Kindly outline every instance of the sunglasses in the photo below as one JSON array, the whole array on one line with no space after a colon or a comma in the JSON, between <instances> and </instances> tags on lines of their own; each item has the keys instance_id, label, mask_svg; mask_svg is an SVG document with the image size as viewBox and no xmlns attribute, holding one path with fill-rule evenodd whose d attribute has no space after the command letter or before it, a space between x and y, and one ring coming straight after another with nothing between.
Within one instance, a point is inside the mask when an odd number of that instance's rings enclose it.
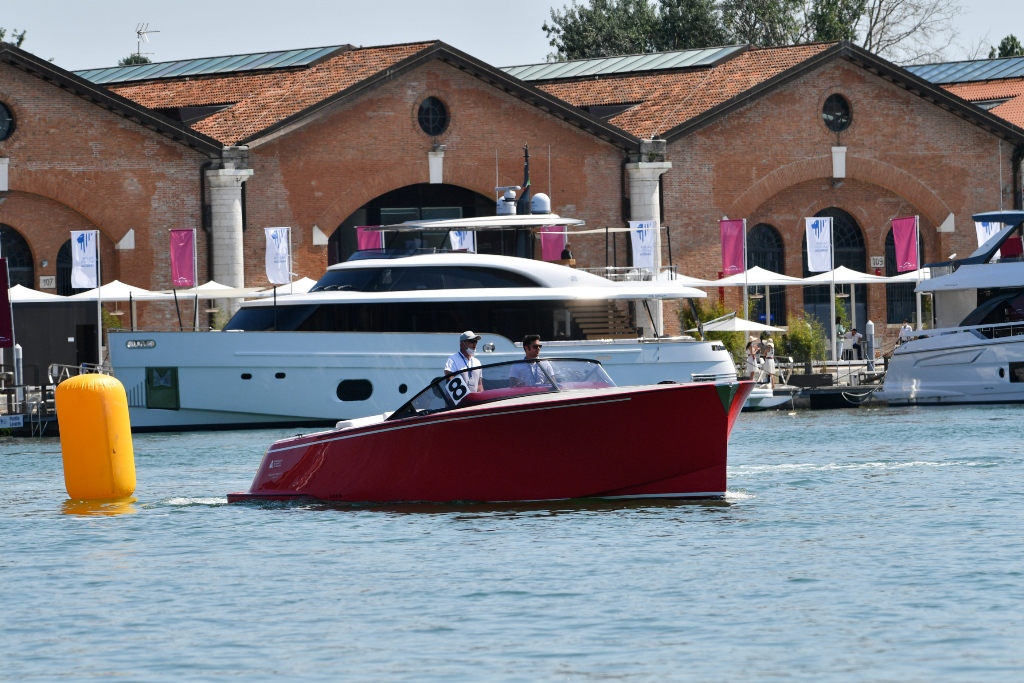
<instances>
[{"instance_id":1,"label":"sunglasses","mask_svg":"<svg viewBox=\"0 0 1024 683\"><path fill-rule=\"evenodd\" d=\"M478 340L471 340L463 342L467 344L467 345L476 346L478 342Z\"/></svg>"},{"instance_id":2,"label":"sunglasses","mask_svg":"<svg viewBox=\"0 0 1024 683\"><path fill-rule=\"evenodd\" d=\"M544 346L541 344L537 343L535 344L530 345L526 348L535 348L540 349Z\"/></svg>"}]
</instances>

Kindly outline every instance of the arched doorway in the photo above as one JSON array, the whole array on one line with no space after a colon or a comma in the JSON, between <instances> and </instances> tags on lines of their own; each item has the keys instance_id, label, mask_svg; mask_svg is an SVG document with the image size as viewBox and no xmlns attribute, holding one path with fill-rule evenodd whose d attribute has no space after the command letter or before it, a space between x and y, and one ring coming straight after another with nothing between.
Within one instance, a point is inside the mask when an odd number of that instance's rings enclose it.
<instances>
[{"instance_id":1,"label":"arched doorway","mask_svg":"<svg viewBox=\"0 0 1024 683\"><path fill-rule=\"evenodd\" d=\"M888 324L901 323L904 319L916 323L916 306L915 283L886 283L886 318ZM885 257L885 273L886 277L892 277L900 274L897 267L893 231L891 227L886 236L884 249ZM918 247L918 263L923 265L923 235L919 234Z\"/></svg>"},{"instance_id":2,"label":"arched doorway","mask_svg":"<svg viewBox=\"0 0 1024 683\"><path fill-rule=\"evenodd\" d=\"M81 288L72 288L71 283L72 257L72 250L71 241L69 238L60 248L57 255L56 264L56 278L57 294L64 296L69 296L89 290ZM102 272L103 264L101 259L99 266L100 276L99 280L102 285L103 279Z\"/></svg>"},{"instance_id":3,"label":"arched doorway","mask_svg":"<svg viewBox=\"0 0 1024 683\"><path fill-rule=\"evenodd\" d=\"M356 226L392 225L409 220L464 218L495 215L496 200L455 185L422 183L399 188L375 198L358 209L341 223L328 240L328 265L347 260L357 249ZM389 248L445 248L451 245L446 232L433 233L424 231L415 233L385 232L385 246ZM482 233L477 235L477 250L481 253L515 253L528 247L532 256L532 244L518 244L516 230Z\"/></svg>"},{"instance_id":4,"label":"arched doorway","mask_svg":"<svg viewBox=\"0 0 1024 683\"><path fill-rule=\"evenodd\" d=\"M34 261L29 246L23 237L13 228L5 224L0 224L0 256L7 258L10 282L10 286L19 285L30 288L34 288Z\"/></svg>"},{"instance_id":5,"label":"arched doorway","mask_svg":"<svg viewBox=\"0 0 1024 683\"><path fill-rule=\"evenodd\" d=\"M863 234L855 219L844 210L834 207L830 207L817 212L814 217L831 217L833 221L834 267L843 266L859 272L866 272L867 255ZM832 329L830 293L831 285L804 286L804 308L806 315L812 316L822 323L826 330ZM866 285L842 285L836 284L837 296L852 294L856 301L855 319L861 328L867 319L868 302ZM806 232L802 240L803 277L807 277L818 274L808 271ZM848 307L850 299L846 298Z\"/></svg>"},{"instance_id":6,"label":"arched doorway","mask_svg":"<svg viewBox=\"0 0 1024 683\"><path fill-rule=\"evenodd\" d=\"M784 244L781 235L777 229L766 223L759 223L749 230L747 236L747 255L749 267L759 267L775 273L784 274L785 264ZM787 325L785 286L749 287L750 301L750 319L772 325ZM771 320L769 320L766 311L770 311ZM768 300L764 300L766 288Z\"/></svg>"}]
</instances>

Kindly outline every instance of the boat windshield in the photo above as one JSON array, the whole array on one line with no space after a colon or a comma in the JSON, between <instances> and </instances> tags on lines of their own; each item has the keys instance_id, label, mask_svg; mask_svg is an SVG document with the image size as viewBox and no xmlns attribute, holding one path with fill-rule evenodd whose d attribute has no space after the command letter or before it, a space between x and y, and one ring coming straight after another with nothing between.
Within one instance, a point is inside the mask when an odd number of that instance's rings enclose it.
<instances>
[{"instance_id":1,"label":"boat windshield","mask_svg":"<svg viewBox=\"0 0 1024 683\"><path fill-rule=\"evenodd\" d=\"M395 420L526 395L585 389L606 388L616 386L599 361L585 359L542 358L529 360L525 359L466 369L445 377L440 377L391 415L387 420Z\"/></svg>"}]
</instances>

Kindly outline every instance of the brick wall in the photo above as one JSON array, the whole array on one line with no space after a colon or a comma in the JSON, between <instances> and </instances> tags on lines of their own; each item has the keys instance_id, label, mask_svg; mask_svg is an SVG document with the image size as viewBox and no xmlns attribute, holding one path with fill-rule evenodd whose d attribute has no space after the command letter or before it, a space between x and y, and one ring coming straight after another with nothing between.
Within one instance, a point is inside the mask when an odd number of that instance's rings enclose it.
<instances>
[{"instance_id":1,"label":"brick wall","mask_svg":"<svg viewBox=\"0 0 1024 683\"><path fill-rule=\"evenodd\" d=\"M104 280L117 279L148 289L169 288L168 229L199 227L199 166L204 156L151 130L8 65L0 63L0 100L11 109L17 124L13 135L0 143L0 156L9 157L10 192L0 198L0 221L18 230L30 245L37 275L55 275L57 250L70 237L69 230L100 229ZM153 303L142 307L142 324L153 328L176 320L173 305ZM135 230L135 250L113 249L131 228ZM200 229L200 273L205 276L205 239Z\"/></svg>"},{"instance_id":2,"label":"brick wall","mask_svg":"<svg viewBox=\"0 0 1024 683\"><path fill-rule=\"evenodd\" d=\"M802 277L801 250L805 217L830 206L843 209L856 218L864 234L868 255L884 255L884 242L891 217L920 214L926 261L942 260L951 253L968 254L977 247L971 213L1000 208L999 139L947 111L845 61L836 61L793 81L693 133L669 143L669 157L675 167L664 177L665 223L672 227L673 258L685 274L713 279L722 267L717 221L724 216L748 219L748 228L762 221L777 227L785 241L786 275ZM851 104L853 124L840 135L828 130L821 119L822 104L833 93L841 93ZM831 146L847 146L847 177L841 184L832 182ZM872 286L869 294L873 321L885 321L884 286ZM1002 142L1003 184L1009 186L1012 175L1009 144ZM742 304L740 287L726 289L726 305L739 310ZM955 233L938 233L938 228L951 212L955 217ZM791 311L802 307L802 295L791 289L786 299ZM1013 206L1010 194L1003 197L1003 207Z\"/></svg>"},{"instance_id":3,"label":"brick wall","mask_svg":"<svg viewBox=\"0 0 1024 683\"><path fill-rule=\"evenodd\" d=\"M327 265L327 247L312 245L313 224L329 236L343 220L371 199L397 188L429 181L428 154L434 143L447 145L444 160L444 181L490 197L494 197L496 151L498 156L499 186L522 183L522 145L530 144L532 191L549 193L548 145L551 149L551 192L554 213L585 219L590 227L621 226L620 162L625 152L442 62L434 62L327 112L319 119L291 133L250 149L250 165L256 171L247 184L246 285L257 286L267 282L263 269L264 227L292 226L296 273L317 279ZM430 94L441 99L449 109L451 122L444 134L432 139L421 130L415 117L421 101ZM574 255L581 264L604 265L604 236L573 239Z\"/></svg>"}]
</instances>

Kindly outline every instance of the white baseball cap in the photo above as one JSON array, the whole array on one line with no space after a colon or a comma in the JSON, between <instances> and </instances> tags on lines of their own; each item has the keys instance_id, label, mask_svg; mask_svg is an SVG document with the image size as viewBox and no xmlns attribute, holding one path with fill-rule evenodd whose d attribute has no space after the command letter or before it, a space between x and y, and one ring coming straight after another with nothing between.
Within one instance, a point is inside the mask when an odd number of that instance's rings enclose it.
<instances>
[{"instance_id":1,"label":"white baseball cap","mask_svg":"<svg viewBox=\"0 0 1024 683\"><path fill-rule=\"evenodd\" d=\"M473 331L467 330L461 334L460 338L460 342L476 341L481 339L481 335L476 335Z\"/></svg>"}]
</instances>

